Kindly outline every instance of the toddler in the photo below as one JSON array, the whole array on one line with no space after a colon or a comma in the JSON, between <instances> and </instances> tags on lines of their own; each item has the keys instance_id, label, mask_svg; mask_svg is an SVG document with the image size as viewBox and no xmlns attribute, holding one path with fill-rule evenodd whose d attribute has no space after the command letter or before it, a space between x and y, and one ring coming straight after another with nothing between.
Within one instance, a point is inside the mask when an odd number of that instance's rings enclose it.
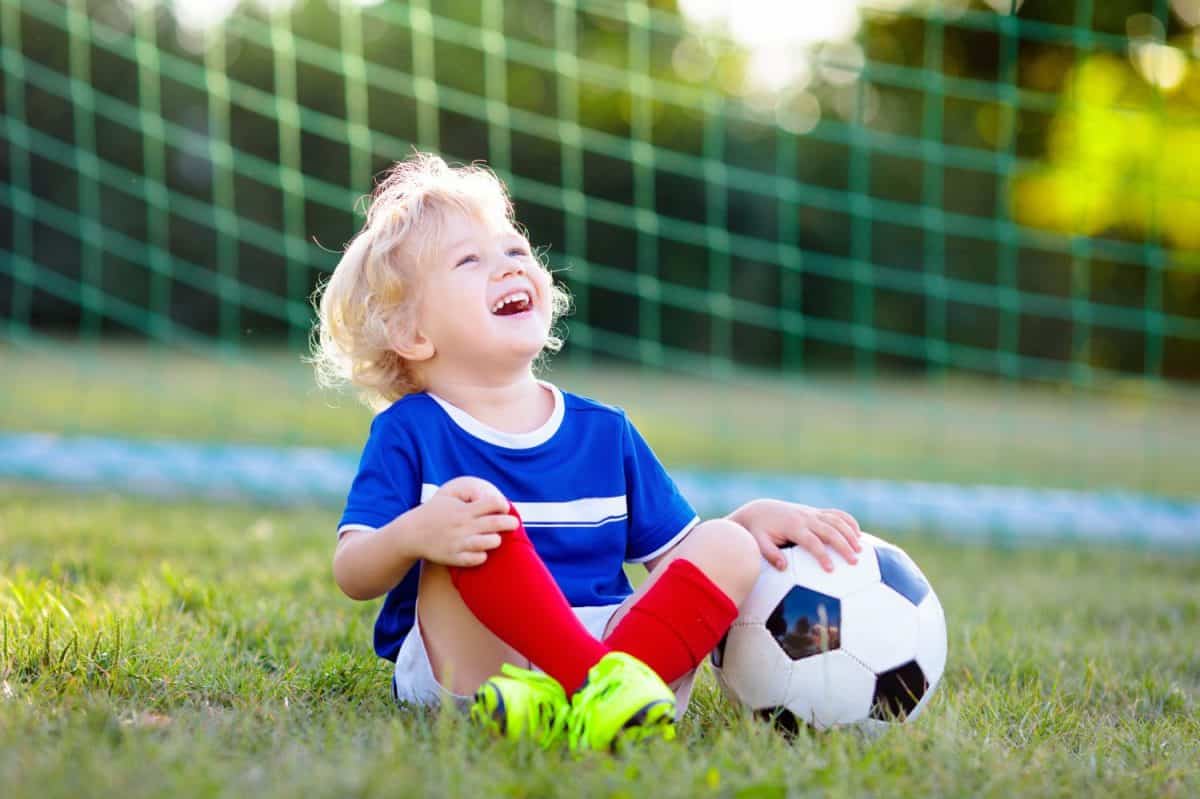
<instances>
[{"instance_id":1,"label":"toddler","mask_svg":"<svg viewBox=\"0 0 1200 799\"><path fill-rule=\"evenodd\" d=\"M535 378L538 357L562 345L552 330L569 302L516 222L505 186L483 165L452 167L436 156L417 153L390 169L371 197L365 225L347 249L321 294L313 357L321 384L352 382L377 409L337 532L333 574L343 592L360 601L386 595L373 632L376 652L395 663L392 692L403 703L461 702L477 723L511 738L530 736L548 746L565 739L573 749L609 749L621 741L673 736L676 717L686 707L694 669L726 632L759 575L762 558L782 569L781 545L800 544L831 570L831 549L851 563L860 549L858 524L846 512L758 499L720 518L701 522L625 413ZM635 592L623 572L625 563L642 563L650 574Z\"/></svg>"}]
</instances>

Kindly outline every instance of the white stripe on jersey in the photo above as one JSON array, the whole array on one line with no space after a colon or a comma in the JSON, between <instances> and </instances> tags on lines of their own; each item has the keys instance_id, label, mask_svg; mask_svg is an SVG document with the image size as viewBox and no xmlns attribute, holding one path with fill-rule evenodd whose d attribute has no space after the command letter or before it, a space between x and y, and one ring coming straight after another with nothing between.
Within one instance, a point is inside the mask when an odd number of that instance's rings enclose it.
<instances>
[{"instance_id":1,"label":"white stripe on jersey","mask_svg":"<svg viewBox=\"0 0 1200 799\"><path fill-rule=\"evenodd\" d=\"M625 519L628 513L626 494L621 496L585 498L561 502L525 502L515 501L514 504L526 527L597 527L611 522ZM431 484L422 484L421 503L426 502L435 494L439 486Z\"/></svg>"}]
</instances>

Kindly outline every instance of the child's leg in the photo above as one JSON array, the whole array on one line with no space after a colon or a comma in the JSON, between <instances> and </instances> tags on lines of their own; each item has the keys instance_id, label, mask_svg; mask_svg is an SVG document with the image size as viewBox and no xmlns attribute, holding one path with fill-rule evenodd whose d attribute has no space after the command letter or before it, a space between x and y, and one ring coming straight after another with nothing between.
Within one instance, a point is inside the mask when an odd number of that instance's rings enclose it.
<instances>
[{"instance_id":1,"label":"child's leg","mask_svg":"<svg viewBox=\"0 0 1200 799\"><path fill-rule=\"evenodd\" d=\"M433 673L441 687L453 694L468 697L506 662L523 667L528 666L528 660L501 640L478 620L463 601L453 584L448 569L439 565L423 563L418 594L418 611L420 631Z\"/></svg>"},{"instance_id":2,"label":"child's leg","mask_svg":"<svg viewBox=\"0 0 1200 799\"><path fill-rule=\"evenodd\" d=\"M609 650L584 627L533 546L521 525L515 530L501 534L501 545L490 551L483 565L468 568L452 567L446 570L462 603L480 623L502 641L559 682L569 697L584 681L589 671ZM517 516L515 509L510 507L510 514Z\"/></svg>"},{"instance_id":3,"label":"child's leg","mask_svg":"<svg viewBox=\"0 0 1200 799\"><path fill-rule=\"evenodd\" d=\"M672 683L694 669L720 640L736 617L738 607L752 589L760 572L761 556L757 543L743 527L725 518L699 524L657 564L650 576L613 616L604 643L612 649L629 653L651 666L665 682Z\"/></svg>"}]
</instances>

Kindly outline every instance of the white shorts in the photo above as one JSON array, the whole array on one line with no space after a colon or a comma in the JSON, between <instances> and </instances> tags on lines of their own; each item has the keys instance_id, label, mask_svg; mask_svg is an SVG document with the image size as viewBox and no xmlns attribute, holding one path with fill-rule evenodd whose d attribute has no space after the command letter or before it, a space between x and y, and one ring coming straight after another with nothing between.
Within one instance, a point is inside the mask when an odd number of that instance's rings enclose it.
<instances>
[{"instance_id":1,"label":"white shorts","mask_svg":"<svg viewBox=\"0 0 1200 799\"><path fill-rule=\"evenodd\" d=\"M397 654L393 678L393 694L398 703L418 705L437 705L446 700L450 700L465 710L472 702L472 697L455 694L441 685L436 679L420 629L419 621L415 619L413 627L405 637ZM588 631L597 638L603 638L609 622L621 605L578 607L572 609ZM691 671L674 684L677 701L677 717L682 717L691 695L695 672Z\"/></svg>"}]
</instances>

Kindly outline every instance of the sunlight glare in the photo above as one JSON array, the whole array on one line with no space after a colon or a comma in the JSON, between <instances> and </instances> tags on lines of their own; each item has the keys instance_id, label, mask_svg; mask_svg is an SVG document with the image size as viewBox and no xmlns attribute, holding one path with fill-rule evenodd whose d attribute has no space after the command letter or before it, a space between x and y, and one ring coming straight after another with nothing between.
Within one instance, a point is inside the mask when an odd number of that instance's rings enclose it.
<instances>
[{"instance_id":1,"label":"sunlight glare","mask_svg":"<svg viewBox=\"0 0 1200 799\"><path fill-rule=\"evenodd\" d=\"M1166 91L1174 90L1181 84L1188 70L1188 59L1178 48L1153 42L1142 42L1133 46L1132 51L1133 62L1141 76L1150 83Z\"/></svg>"},{"instance_id":2,"label":"sunlight glare","mask_svg":"<svg viewBox=\"0 0 1200 799\"><path fill-rule=\"evenodd\" d=\"M254 0L256 5L266 13L271 14L289 12L295 5L297 0Z\"/></svg>"},{"instance_id":3,"label":"sunlight glare","mask_svg":"<svg viewBox=\"0 0 1200 799\"><path fill-rule=\"evenodd\" d=\"M820 75L828 83L841 86L853 83L858 79L865 67L866 59L862 47L855 41L841 41L828 44L822 48L817 62Z\"/></svg>"},{"instance_id":4,"label":"sunlight glare","mask_svg":"<svg viewBox=\"0 0 1200 799\"><path fill-rule=\"evenodd\" d=\"M1006 15L1013 14L1020 9L1025 0L985 0L986 4L998 13Z\"/></svg>"},{"instance_id":5,"label":"sunlight glare","mask_svg":"<svg viewBox=\"0 0 1200 799\"><path fill-rule=\"evenodd\" d=\"M791 87L799 90L807 87L813 76L812 66L806 54L789 52L780 48L763 48L752 52L748 66L748 80L750 84L746 89L751 92L756 91L776 92L786 87Z\"/></svg>"},{"instance_id":6,"label":"sunlight glare","mask_svg":"<svg viewBox=\"0 0 1200 799\"><path fill-rule=\"evenodd\" d=\"M1175 13L1186 25L1193 26L1200 25L1200 0L1170 0L1170 4Z\"/></svg>"},{"instance_id":7,"label":"sunlight glare","mask_svg":"<svg viewBox=\"0 0 1200 799\"><path fill-rule=\"evenodd\" d=\"M804 91L782 95L776 107L776 120L781 127L790 132L797 135L803 135L811 131L819 124L821 117L821 108L819 100L812 94Z\"/></svg>"},{"instance_id":8,"label":"sunlight glare","mask_svg":"<svg viewBox=\"0 0 1200 799\"><path fill-rule=\"evenodd\" d=\"M784 4L774 0L679 0L679 12L699 34L726 35L749 54L744 94L766 91L778 92L788 87L800 91L813 81L814 54L818 49L830 47L833 64L818 71L819 78L834 85L856 81L862 70L863 52L853 41L862 26L864 13L895 12L912 5L915 0L843 0L839 2L796 2ZM800 115L807 120L811 115L807 111Z\"/></svg>"},{"instance_id":9,"label":"sunlight glare","mask_svg":"<svg viewBox=\"0 0 1200 799\"><path fill-rule=\"evenodd\" d=\"M189 33L203 33L211 30L222 24L233 12L237 7L239 0L209 0L203 3L191 2L184 0L176 0L170 4L173 13L180 28Z\"/></svg>"}]
</instances>

